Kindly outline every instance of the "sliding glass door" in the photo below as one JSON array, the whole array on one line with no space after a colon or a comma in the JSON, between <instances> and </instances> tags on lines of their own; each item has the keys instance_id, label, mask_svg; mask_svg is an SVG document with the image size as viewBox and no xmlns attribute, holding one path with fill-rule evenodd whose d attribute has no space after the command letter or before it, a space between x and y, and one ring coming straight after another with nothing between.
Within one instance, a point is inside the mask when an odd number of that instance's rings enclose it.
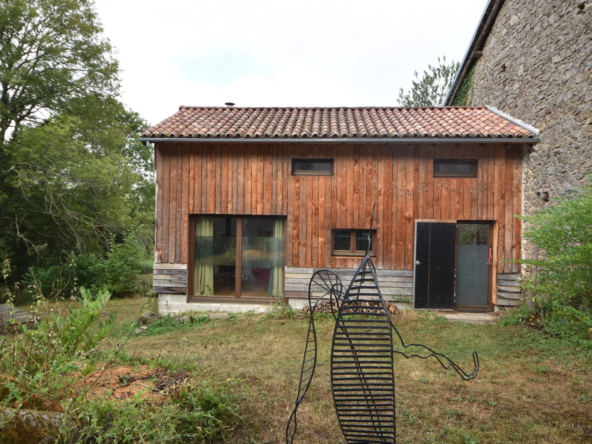
<instances>
[{"instance_id":1,"label":"sliding glass door","mask_svg":"<svg viewBox=\"0 0 592 444\"><path fill-rule=\"evenodd\" d=\"M285 218L257 217L240 217L196 216L192 222L193 241L192 245L193 271L190 277L191 296L202 296L280 298L284 296L284 252Z\"/></svg>"},{"instance_id":2,"label":"sliding glass door","mask_svg":"<svg viewBox=\"0 0 592 444\"><path fill-rule=\"evenodd\" d=\"M283 297L284 281L284 219L263 218L243 217L241 255L241 278L242 296L265 297Z\"/></svg>"},{"instance_id":3,"label":"sliding glass door","mask_svg":"<svg viewBox=\"0 0 592 444\"><path fill-rule=\"evenodd\" d=\"M202 296L207 295L235 295L236 285L236 252L237 218L221 217L200 217L195 219L194 256L194 270L193 279L194 289L193 294Z\"/></svg>"}]
</instances>

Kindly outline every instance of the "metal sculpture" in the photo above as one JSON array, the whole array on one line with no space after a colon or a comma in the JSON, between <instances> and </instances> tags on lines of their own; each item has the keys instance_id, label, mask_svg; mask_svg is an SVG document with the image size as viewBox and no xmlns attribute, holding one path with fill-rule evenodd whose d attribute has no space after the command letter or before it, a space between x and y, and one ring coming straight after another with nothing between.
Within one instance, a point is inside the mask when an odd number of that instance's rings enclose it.
<instances>
[{"instance_id":1,"label":"metal sculpture","mask_svg":"<svg viewBox=\"0 0 592 444\"><path fill-rule=\"evenodd\" d=\"M291 444L296 433L298 423L297 418L298 409L312 381L316 367L317 339L314 323L315 310L322 301L327 301L336 320L331 351L331 381L334 403L338 420L346 442L350 444L373 443L396 443L396 435L394 365L393 357L395 353L408 358L426 359L434 357L444 369L453 369L465 380L475 379L479 370L479 355L473 350L474 370L468 374L452 360L422 344L405 344L400 333L393 323L377 281L376 270L369 255L371 244L371 232L374 215L373 209L365 258L355 273L346 291L339 276L331 270L322 269L314 273L309 284L308 294L310 319L296 403L286 428L286 443ZM393 349L393 329L403 348L419 347L428 351L427 355L409 354Z\"/></svg>"}]
</instances>

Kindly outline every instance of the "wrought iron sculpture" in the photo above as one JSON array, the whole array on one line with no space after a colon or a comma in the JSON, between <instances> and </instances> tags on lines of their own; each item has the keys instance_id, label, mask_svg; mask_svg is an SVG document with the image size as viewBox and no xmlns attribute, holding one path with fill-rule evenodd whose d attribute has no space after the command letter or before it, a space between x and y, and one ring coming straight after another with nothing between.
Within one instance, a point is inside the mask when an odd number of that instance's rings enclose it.
<instances>
[{"instance_id":1,"label":"wrought iron sculpture","mask_svg":"<svg viewBox=\"0 0 592 444\"><path fill-rule=\"evenodd\" d=\"M371 244L371 232L374 214L373 208L365 258L355 273L346 291L339 276L331 270L321 269L314 273L310 281L308 292L310 319L296 402L286 428L286 443L291 444L296 433L298 409L313 379L317 359L317 340L314 322L315 309L321 301L327 301L336 320L331 353L331 380L334 403L338 420L347 443L351 444L372 443L396 443L394 366L393 357L394 353L410 358L427 359L434 356L444 369L453 369L465 380L475 379L479 370L479 355L473 350L474 370L468 374L452 360L422 344L405 344L400 333L393 323L377 281L376 270L369 255ZM427 350L428 355L409 354L393 349L393 329L403 348L418 347Z\"/></svg>"}]
</instances>

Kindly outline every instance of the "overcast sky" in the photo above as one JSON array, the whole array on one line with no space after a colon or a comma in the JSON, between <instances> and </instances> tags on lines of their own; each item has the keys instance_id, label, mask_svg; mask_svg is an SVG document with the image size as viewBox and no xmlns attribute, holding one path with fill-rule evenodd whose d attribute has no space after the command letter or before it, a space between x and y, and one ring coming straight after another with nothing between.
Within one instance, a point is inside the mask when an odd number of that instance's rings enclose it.
<instances>
[{"instance_id":1,"label":"overcast sky","mask_svg":"<svg viewBox=\"0 0 592 444\"><path fill-rule=\"evenodd\" d=\"M421 71L444 55L450 60L460 61L464 55L487 0L335 0L295 0L289 2L280 0L96 0L96 6L107 36L115 47L122 71L122 101L153 124L173 114L180 105L221 106L229 100L239 106L396 106L399 88L409 89L415 70Z\"/></svg>"}]
</instances>

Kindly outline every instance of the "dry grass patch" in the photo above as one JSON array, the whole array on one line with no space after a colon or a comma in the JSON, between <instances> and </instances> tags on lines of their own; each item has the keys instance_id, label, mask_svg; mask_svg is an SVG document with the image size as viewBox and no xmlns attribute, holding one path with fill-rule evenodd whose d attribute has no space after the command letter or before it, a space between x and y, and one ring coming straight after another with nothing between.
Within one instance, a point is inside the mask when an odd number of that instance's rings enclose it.
<instances>
[{"instance_id":1,"label":"dry grass patch","mask_svg":"<svg viewBox=\"0 0 592 444\"><path fill-rule=\"evenodd\" d=\"M405 340L425 343L446 354L467 368L471 368L470 351L478 350L481 361L481 371L476 381L462 382L455 373L441 369L435 361L409 360L396 356L397 431L400 443L577 443L592 442L592 357L589 351L579 350L567 343L545 338L538 332L519 327L504 327L497 325L474 325L450 323L442 317L420 314L395 317ZM308 320L279 318L262 315L242 315L222 320L214 320L190 330L174 331L157 336L132 335L125 348L127 354L147 358L159 358L178 362L189 361L216 372L222 381L227 378L240 379L242 402L239 409L242 420L237 423L230 442L241 443L283 443L286 422L294 404ZM300 411L297 443L337 443L343 441L334 411L329 378L330 348L334 322L328 318L316 321L319 344L318 364L314 380ZM107 311L120 313L125 326L139 312L144 301L131 299L110 301Z\"/></svg>"}]
</instances>

